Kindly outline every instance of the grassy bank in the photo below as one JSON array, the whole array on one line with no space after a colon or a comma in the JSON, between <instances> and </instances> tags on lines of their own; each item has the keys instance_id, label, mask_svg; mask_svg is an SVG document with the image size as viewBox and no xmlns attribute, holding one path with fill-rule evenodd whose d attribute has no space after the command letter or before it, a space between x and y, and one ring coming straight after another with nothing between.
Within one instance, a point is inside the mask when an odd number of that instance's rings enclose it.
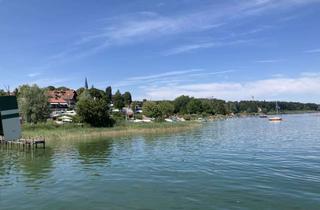
<instances>
[{"instance_id":1,"label":"grassy bank","mask_svg":"<svg viewBox=\"0 0 320 210\"><path fill-rule=\"evenodd\" d=\"M123 136L137 134L167 133L170 133L186 131L200 126L200 123L194 122L189 122L167 123L163 122L161 123L149 123L137 124L129 123L111 128L94 128L87 126L81 126L72 124L60 126L52 124L41 124L33 125L27 124L23 125L23 137L28 138L44 137L49 140L59 140L76 139L91 138L110 137Z\"/></svg>"}]
</instances>

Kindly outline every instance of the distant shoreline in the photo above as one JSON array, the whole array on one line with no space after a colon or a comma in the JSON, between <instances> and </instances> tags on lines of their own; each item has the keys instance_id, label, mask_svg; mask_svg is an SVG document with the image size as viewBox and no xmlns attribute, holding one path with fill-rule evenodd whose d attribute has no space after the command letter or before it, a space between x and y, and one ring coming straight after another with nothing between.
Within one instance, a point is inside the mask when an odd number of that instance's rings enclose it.
<instances>
[{"instance_id":1,"label":"distant shoreline","mask_svg":"<svg viewBox=\"0 0 320 210\"><path fill-rule=\"evenodd\" d=\"M148 134L154 134L171 133L182 132L190 130L201 126L201 120L190 120L192 121L180 122L163 122L141 123L128 123L124 125L117 126L109 128L103 128L85 127L77 126L73 124L65 125L57 125L46 123L42 124L30 125L24 125L22 135L25 138L37 138L41 137L46 139L50 141L59 140L59 141L64 140L84 139L108 137L117 137L133 135ZM216 115L204 117L202 121L214 121L223 120L231 118L254 117L260 116L256 113L252 114L246 113L242 113L233 116L225 115ZM289 111L291 112L279 113L284 115L297 114L305 114L320 113L320 112L302 111ZM274 115L277 113L269 113L266 115Z\"/></svg>"}]
</instances>

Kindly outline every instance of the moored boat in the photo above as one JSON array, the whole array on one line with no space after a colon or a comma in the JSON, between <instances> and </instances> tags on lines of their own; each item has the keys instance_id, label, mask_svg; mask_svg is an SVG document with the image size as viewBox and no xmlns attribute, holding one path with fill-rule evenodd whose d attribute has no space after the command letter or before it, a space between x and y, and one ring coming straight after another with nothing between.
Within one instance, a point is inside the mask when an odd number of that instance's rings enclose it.
<instances>
[{"instance_id":1,"label":"moored boat","mask_svg":"<svg viewBox=\"0 0 320 210\"><path fill-rule=\"evenodd\" d=\"M278 116L277 116L269 118L269 121L274 122L278 122L282 121L282 118ZM277 115L279 115L279 110L280 108L277 102L276 103L276 111Z\"/></svg>"},{"instance_id":2,"label":"moored boat","mask_svg":"<svg viewBox=\"0 0 320 210\"><path fill-rule=\"evenodd\" d=\"M273 117L269 118L269 121L275 122L279 122L283 120L282 119L281 117Z\"/></svg>"}]
</instances>

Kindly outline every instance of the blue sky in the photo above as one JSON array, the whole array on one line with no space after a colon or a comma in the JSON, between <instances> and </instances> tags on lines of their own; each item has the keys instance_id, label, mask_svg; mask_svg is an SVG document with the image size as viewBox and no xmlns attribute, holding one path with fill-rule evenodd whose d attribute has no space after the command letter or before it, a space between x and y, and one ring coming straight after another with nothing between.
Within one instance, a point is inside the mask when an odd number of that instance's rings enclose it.
<instances>
[{"instance_id":1,"label":"blue sky","mask_svg":"<svg viewBox=\"0 0 320 210\"><path fill-rule=\"evenodd\" d=\"M255 98L261 100L282 100L320 103L320 26L320 0L171 0L27 0L0 0L0 85L13 88L19 85L36 83L42 87L50 85L78 88L84 85L84 78L88 77L89 84L102 89L109 85L122 91L130 90L136 99L172 99L181 94L185 94L197 97L215 97L227 100L239 100Z\"/></svg>"}]
</instances>

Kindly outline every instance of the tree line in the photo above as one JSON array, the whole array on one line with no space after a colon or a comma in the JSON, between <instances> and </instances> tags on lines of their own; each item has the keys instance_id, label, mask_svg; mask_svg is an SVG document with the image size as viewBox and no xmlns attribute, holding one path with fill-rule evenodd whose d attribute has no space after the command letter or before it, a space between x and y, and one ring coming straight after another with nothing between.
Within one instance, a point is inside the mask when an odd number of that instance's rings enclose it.
<instances>
[{"instance_id":1,"label":"tree line","mask_svg":"<svg viewBox=\"0 0 320 210\"><path fill-rule=\"evenodd\" d=\"M95 127L110 127L114 125L117 120L123 120L124 118L121 112L124 107L131 108L134 112L142 107L143 115L159 120L163 120L173 115L182 116L195 115L199 116L218 115L224 115L244 113L250 114L259 113L271 113L276 111L276 107L275 102L265 101L226 101L218 99L201 99L183 95L171 101L133 101L131 93L128 91L122 94L118 89L113 95L111 85L104 90L98 89L93 87L89 88L86 86L76 90L78 96L75 109L76 109L77 115L74 120L78 122L87 123ZM17 96L20 110L24 121L31 123L45 122L49 117L50 111L47 92L50 90L70 90L66 87L57 87L50 86L45 88L41 88L36 85L22 85L13 92ZM319 111L319 105L314 103L284 102L277 102L282 112L293 111ZM0 90L0 96L8 95L8 92ZM120 112L115 113L111 111L116 109Z\"/></svg>"},{"instance_id":2,"label":"tree line","mask_svg":"<svg viewBox=\"0 0 320 210\"><path fill-rule=\"evenodd\" d=\"M242 113L247 114L263 113L266 114L276 112L276 102L264 101L230 101L226 101L218 99L201 99L183 95L178 97L172 101L158 101L146 102L143 106L143 110L145 114L155 118L163 118L173 114L180 115L201 115L205 116L210 115L221 115L238 114ZM318 104L312 103L286 102L278 102L278 106L280 107L280 111L284 112L293 111L320 111Z\"/></svg>"}]
</instances>

